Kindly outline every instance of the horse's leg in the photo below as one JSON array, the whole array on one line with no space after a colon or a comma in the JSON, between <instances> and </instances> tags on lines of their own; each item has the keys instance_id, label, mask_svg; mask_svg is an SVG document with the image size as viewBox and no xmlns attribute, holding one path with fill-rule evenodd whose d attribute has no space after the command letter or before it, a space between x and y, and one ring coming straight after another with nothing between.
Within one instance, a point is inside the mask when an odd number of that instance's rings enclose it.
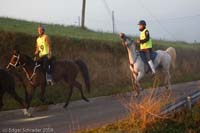
<instances>
[{"instance_id":1,"label":"horse's leg","mask_svg":"<svg viewBox=\"0 0 200 133\"><path fill-rule=\"evenodd\" d=\"M22 108L25 108L26 106L24 100L20 97L19 97L14 89L12 89L12 90L7 92L20 104Z\"/></svg>"},{"instance_id":2,"label":"horse's leg","mask_svg":"<svg viewBox=\"0 0 200 133\"><path fill-rule=\"evenodd\" d=\"M64 106L62 107L66 108L68 105L72 95L73 91L73 84L70 84L70 88L69 92L68 97Z\"/></svg>"},{"instance_id":3,"label":"horse's leg","mask_svg":"<svg viewBox=\"0 0 200 133\"><path fill-rule=\"evenodd\" d=\"M2 90L0 93L0 111L2 109L3 105L3 96L5 92Z\"/></svg>"},{"instance_id":4,"label":"horse's leg","mask_svg":"<svg viewBox=\"0 0 200 133\"><path fill-rule=\"evenodd\" d=\"M138 75L136 76L135 83L138 89L137 92L139 96L141 90L143 90L140 84L140 81L143 76L144 76L144 72L138 72Z\"/></svg>"},{"instance_id":5,"label":"horse's leg","mask_svg":"<svg viewBox=\"0 0 200 133\"><path fill-rule=\"evenodd\" d=\"M28 96L27 87L25 90L25 99L27 105L28 103L27 104L28 101Z\"/></svg>"},{"instance_id":6,"label":"horse's leg","mask_svg":"<svg viewBox=\"0 0 200 133\"><path fill-rule=\"evenodd\" d=\"M26 101L26 105L27 104L25 109L22 110L25 116L31 117L32 115L32 114L28 112L28 110L30 106L34 91L35 88L31 86L29 88L28 86L26 91L25 89L25 93L26 97L25 95L26 99L25 97Z\"/></svg>"},{"instance_id":7,"label":"horse's leg","mask_svg":"<svg viewBox=\"0 0 200 133\"><path fill-rule=\"evenodd\" d=\"M75 81L74 86L78 88L81 94L82 99L86 101L87 102L89 102L89 100L84 96L82 86L79 82Z\"/></svg>"},{"instance_id":8,"label":"horse's leg","mask_svg":"<svg viewBox=\"0 0 200 133\"><path fill-rule=\"evenodd\" d=\"M41 84L43 85L40 85L39 89L40 93L40 97L39 98L42 103L46 103L45 96L46 88L46 84Z\"/></svg>"},{"instance_id":9,"label":"horse's leg","mask_svg":"<svg viewBox=\"0 0 200 133\"><path fill-rule=\"evenodd\" d=\"M166 71L164 72L165 76L164 83L165 81L166 89L172 90L171 89L171 76L169 71Z\"/></svg>"}]
</instances>

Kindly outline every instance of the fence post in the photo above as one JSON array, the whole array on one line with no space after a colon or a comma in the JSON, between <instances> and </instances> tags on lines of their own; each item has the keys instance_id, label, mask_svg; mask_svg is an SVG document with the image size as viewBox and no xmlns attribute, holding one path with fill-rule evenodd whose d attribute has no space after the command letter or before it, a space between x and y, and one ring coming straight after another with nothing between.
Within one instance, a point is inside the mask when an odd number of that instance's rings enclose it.
<instances>
[{"instance_id":1,"label":"fence post","mask_svg":"<svg viewBox=\"0 0 200 133\"><path fill-rule=\"evenodd\" d=\"M187 106L190 111L192 109L191 104L191 97L189 95L187 98Z\"/></svg>"}]
</instances>

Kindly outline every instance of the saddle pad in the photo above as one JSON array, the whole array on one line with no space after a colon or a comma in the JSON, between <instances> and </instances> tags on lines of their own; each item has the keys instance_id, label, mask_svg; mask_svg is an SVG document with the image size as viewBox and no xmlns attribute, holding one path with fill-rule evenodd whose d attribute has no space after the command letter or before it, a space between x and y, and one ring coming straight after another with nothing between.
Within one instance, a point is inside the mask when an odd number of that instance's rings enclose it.
<instances>
[{"instance_id":1,"label":"saddle pad","mask_svg":"<svg viewBox=\"0 0 200 133\"><path fill-rule=\"evenodd\" d=\"M148 62L144 52L140 51L139 54L140 52L140 56L145 64L148 64ZM153 62L154 62L154 61L157 56L157 52L154 51L150 53L152 54L150 55Z\"/></svg>"}]
</instances>

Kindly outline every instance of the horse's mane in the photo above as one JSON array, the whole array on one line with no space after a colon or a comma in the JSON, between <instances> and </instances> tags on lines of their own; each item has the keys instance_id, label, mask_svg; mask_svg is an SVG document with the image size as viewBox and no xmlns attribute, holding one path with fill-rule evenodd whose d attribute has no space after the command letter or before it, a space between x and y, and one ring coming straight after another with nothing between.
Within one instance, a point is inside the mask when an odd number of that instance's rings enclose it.
<instances>
[{"instance_id":1,"label":"horse's mane","mask_svg":"<svg viewBox=\"0 0 200 133\"><path fill-rule=\"evenodd\" d=\"M32 64L30 63L34 64L34 60L32 58L25 54L21 54L21 56L23 56L27 64Z\"/></svg>"}]
</instances>

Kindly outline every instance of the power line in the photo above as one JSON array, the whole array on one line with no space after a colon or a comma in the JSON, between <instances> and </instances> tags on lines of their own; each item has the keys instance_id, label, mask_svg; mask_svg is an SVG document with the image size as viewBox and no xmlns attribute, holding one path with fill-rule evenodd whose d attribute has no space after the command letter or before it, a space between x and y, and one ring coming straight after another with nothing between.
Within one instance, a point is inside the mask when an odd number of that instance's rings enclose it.
<instances>
[{"instance_id":1,"label":"power line","mask_svg":"<svg viewBox=\"0 0 200 133\"><path fill-rule=\"evenodd\" d=\"M179 17L167 18L159 19L159 21L166 21L164 22L169 21L173 21L186 20L190 20L195 18L195 19L200 17L200 14L197 14L197 15L183 16ZM150 21L155 21L153 20L147 20Z\"/></svg>"},{"instance_id":2,"label":"power line","mask_svg":"<svg viewBox=\"0 0 200 133\"><path fill-rule=\"evenodd\" d=\"M178 17L170 18L166 19L167 21L171 20L175 20L188 19L200 17L200 14L195 14L197 15L186 16Z\"/></svg>"},{"instance_id":3,"label":"power line","mask_svg":"<svg viewBox=\"0 0 200 133\"><path fill-rule=\"evenodd\" d=\"M110 16L112 16L112 11L108 5L109 4L105 1L107 0L103 0L104 6Z\"/></svg>"},{"instance_id":4,"label":"power line","mask_svg":"<svg viewBox=\"0 0 200 133\"><path fill-rule=\"evenodd\" d=\"M173 34L166 29L165 26L161 25L163 24L161 23L160 22L154 14L152 14L152 12L146 7L144 5L142 1L143 0L137 0L140 4L141 7L146 10L149 15L155 19L155 20L165 32L169 35L175 40L176 40L176 39Z\"/></svg>"},{"instance_id":5,"label":"power line","mask_svg":"<svg viewBox=\"0 0 200 133\"><path fill-rule=\"evenodd\" d=\"M112 30L114 34L115 32L115 26L116 28L115 23L115 17L113 9L112 11L111 9L106 1L107 0L103 0L104 6L107 11L109 15L110 17L111 15L112 21Z\"/></svg>"}]
</instances>

